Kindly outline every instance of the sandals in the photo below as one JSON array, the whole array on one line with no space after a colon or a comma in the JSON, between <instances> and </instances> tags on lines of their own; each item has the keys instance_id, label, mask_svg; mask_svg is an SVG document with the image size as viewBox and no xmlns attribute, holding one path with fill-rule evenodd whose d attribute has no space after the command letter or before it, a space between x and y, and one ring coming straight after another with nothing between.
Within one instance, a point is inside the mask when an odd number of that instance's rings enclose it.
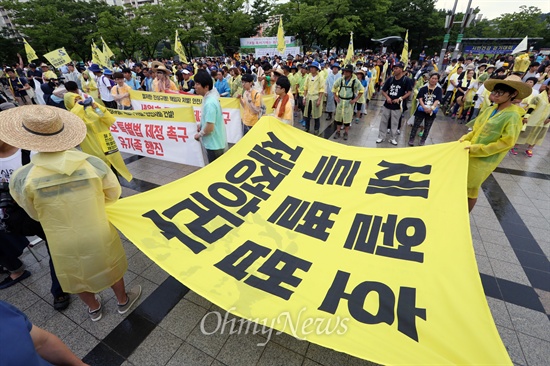
<instances>
[{"instance_id":1,"label":"sandals","mask_svg":"<svg viewBox=\"0 0 550 366\"><path fill-rule=\"evenodd\" d=\"M529 149L525 151L525 152L528 157L532 157L533 155L533 154L532 150Z\"/></svg>"},{"instance_id":2,"label":"sandals","mask_svg":"<svg viewBox=\"0 0 550 366\"><path fill-rule=\"evenodd\" d=\"M512 155L517 155L518 153L517 149L515 147L511 149L510 152Z\"/></svg>"}]
</instances>

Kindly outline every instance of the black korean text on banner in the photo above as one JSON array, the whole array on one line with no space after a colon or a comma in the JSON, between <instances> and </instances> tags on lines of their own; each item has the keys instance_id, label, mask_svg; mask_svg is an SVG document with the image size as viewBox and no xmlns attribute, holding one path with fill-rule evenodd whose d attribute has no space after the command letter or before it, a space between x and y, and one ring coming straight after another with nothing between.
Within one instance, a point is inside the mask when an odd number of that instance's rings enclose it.
<instances>
[{"instance_id":1,"label":"black korean text on banner","mask_svg":"<svg viewBox=\"0 0 550 366\"><path fill-rule=\"evenodd\" d=\"M430 182L428 179L417 181L410 179L410 175L414 173L429 175L431 171L431 165L417 167L399 163L394 163L383 160L378 165L385 168L377 172L376 177L370 179L366 190L366 194L375 194L379 193L391 196L400 197L404 196L428 198L428 193ZM386 178L397 178L400 180L388 179Z\"/></svg>"}]
</instances>

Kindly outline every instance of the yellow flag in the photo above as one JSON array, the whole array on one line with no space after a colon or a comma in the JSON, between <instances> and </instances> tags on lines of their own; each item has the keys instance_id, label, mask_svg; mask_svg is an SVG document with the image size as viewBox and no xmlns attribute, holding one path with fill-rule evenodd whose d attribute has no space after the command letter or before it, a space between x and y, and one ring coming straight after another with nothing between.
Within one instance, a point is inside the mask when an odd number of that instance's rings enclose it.
<instances>
[{"instance_id":1,"label":"yellow flag","mask_svg":"<svg viewBox=\"0 0 550 366\"><path fill-rule=\"evenodd\" d=\"M100 50L97 46L93 40L91 45L92 57L92 62L104 67L110 68L110 62L109 57Z\"/></svg>"},{"instance_id":2,"label":"yellow flag","mask_svg":"<svg viewBox=\"0 0 550 366\"><path fill-rule=\"evenodd\" d=\"M116 56L114 54L108 46L102 37L101 38L103 50L103 53L109 58Z\"/></svg>"},{"instance_id":3,"label":"yellow flag","mask_svg":"<svg viewBox=\"0 0 550 366\"><path fill-rule=\"evenodd\" d=\"M278 28L277 37L277 49L282 56L284 56L284 55L286 48L285 38L283 25L282 18L281 16Z\"/></svg>"},{"instance_id":4,"label":"yellow flag","mask_svg":"<svg viewBox=\"0 0 550 366\"><path fill-rule=\"evenodd\" d=\"M354 53L353 40L353 32L350 32L350 39L348 48L346 56L344 60L344 65L350 64L352 62Z\"/></svg>"},{"instance_id":5,"label":"yellow flag","mask_svg":"<svg viewBox=\"0 0 550 366\"><path fill-rule=\"evenodd\" d=\"M468 155L464 143L454 142L411 149L383 149L350 147L317 138L271 117L263 117L247 135L221 157L204 168L180 180L147 192L125 198L107 207L110 221L154 262L199 295L234 314L264 326L338 351L386 365L512 365L492 318L477 268L470 234L465 193L468 170ZM237 321L232 330L247 332L247 324Z\"/></svg>"},{"instance_id":6,"label":"yellow flag","mask_svg":"<svg viewBox=\"0 0 550 366\"><path fill-rule=\"evenodd\" d=\"M180 40L179 41L178 30L176 30L175 41L174 46L174 50L179 56L181 61L185 63L188 63L188 61L185 54L185 51Z\"/></svg>"},{"instance_id":7,"label":"yellow flag","mask_svg":"<svg viewBox=\"0 0 550 366\"><path fill-rule=\"evenodd\" d=\"M404 44L401 56L400 63L401 61L404 65L406 69L407 66L409 57L408 44L408 30L407 30L404 42Z\"/></svg>"},{"instance_id":8,"label":"yellow flag","mask_svg":"<svg viewBox=\"0 0 550 366\"><path fill-rule=\"evenodd\" d=\"M63 47L51 52L46 53L44 56L52 65L54 67L57 69L62 66L71 62L71 58L65 49L65 47Z\"/></svg>"},{"instance_id":9,"label":"yellow flag","mask_svg":"<svg viewBox=\"0 0 550 366\"><path fill-rule=\"evenodd\" d=\"M25 50L27 57L28 62L30 62L33 60L38 59L36 52L34 50L26 40L26 39L23 38Z\"/></svg>"}]
</instances>

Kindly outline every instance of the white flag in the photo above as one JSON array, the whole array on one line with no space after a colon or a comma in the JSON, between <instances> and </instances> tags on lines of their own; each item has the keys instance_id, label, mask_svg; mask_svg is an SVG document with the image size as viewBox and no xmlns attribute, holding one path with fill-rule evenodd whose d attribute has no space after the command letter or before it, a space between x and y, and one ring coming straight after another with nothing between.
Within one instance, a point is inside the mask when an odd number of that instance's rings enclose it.
<instances>
[{"instance_id":1,"label":"white flag","mask_svg":"<svg viewBox=\"0 0 550 366\"><path fill-rule=\"evenodd\" d=\"M523 51L527 51L528 49L528 36L526 36L514 49L511 54L515 54Z\"/></svg>"}]
</instances>

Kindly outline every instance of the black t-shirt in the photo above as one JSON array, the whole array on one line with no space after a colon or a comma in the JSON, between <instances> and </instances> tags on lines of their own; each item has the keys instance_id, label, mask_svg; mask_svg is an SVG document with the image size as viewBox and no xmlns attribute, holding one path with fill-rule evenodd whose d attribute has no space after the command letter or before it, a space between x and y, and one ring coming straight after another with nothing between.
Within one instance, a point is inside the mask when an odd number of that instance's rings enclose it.
<instances>
[{"instance_id":1,"label":"black t-shirt","mask_svg":"<svg viewBox=\"0 0 550 366\"><path fill-rule=\"evenodd\" d=\"M412 83L407 77L403 76L399 80L394 77L389 78L385 83L382 89L385 93L386 92L391 99L397 99L404 96L407 92L412 90ZM391 110L400 110L400 103L388 104L386 100L383 106Z\"/></svg>"},{"instance_id":2,"label":"black t-shirt","mask_svg":"<svg viewBox=\"0 0 550 366\"><path fill-rule=\"evenodd\" d=\"M146 77L144 73L142 72L144 71L139 71L141 72L136 73L136 80L141 84L142 81L146 79Z\"/></svg>"},{"instance_id":3,"label":"black t-shirt","mask_svg":"<svg viewBox=\"0 0 550 366\"><path fill-rule=\"evenodd\" d=\"M442 89L437 85L434 90L430 90L426 84L425 86L421 87L417 96L417 100L422 99L425 105L430 106L434 104L437 99L441 104L442 98ZM415 112L415 116L421 117L426 116L426 113L417 109ZM418 102L418 106L421 107L420 102ZM437 113L434 111L433 116Z\"/></svg>"},{"instance_id":4,"label":"black t-shirt","mask_svg":"<svg viewBox=\"0 0 550 366\"><path fill-rule=\"evenodd\" d=\"M29 83L28 82L26 78L22 77L16 77L13 81L12 79L8 77L8 84L10 88L13 92L15 97L23 97L27 95L27 92L24 90L20 90L18 89L22 88Z\"/></svg>"}]
</instances>

